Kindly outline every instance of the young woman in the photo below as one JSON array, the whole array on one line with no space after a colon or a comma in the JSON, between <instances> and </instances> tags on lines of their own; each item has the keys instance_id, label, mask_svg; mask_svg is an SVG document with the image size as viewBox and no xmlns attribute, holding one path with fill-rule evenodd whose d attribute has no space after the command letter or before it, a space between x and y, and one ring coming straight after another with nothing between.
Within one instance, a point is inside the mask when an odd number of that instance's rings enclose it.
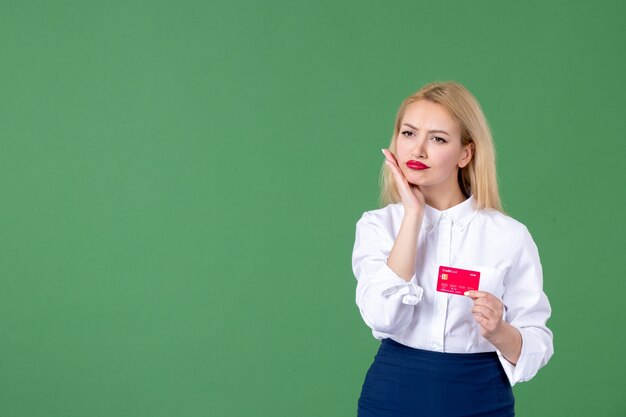
<instances>
[{"instance_id":1,"label":"young woman","mask_svg":"<svg viewBox=\"0 0 626 417\"><path fill-rule=\"evenodd\" d=\"M398 111L390 146L384 151L381 198L385 208L365 212L357 224L352 263L357 280L356 301L363 319L381 344L364 382L358 404L358 417L381 416L493 416L514 416L513 384L531 379L553 354L552 332L545 326L552 310L543 289L541 264L535 243L525 226L502 212L497 185L494 147L489 126L477 101L467 89L455 82L430 83L403 101Z\"/></svg>"}]
</instances>

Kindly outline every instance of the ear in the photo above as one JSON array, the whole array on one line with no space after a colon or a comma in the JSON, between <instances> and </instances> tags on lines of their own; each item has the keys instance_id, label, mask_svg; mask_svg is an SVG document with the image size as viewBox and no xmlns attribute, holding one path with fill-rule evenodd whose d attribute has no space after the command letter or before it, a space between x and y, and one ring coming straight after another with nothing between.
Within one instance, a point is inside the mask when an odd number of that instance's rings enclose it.
<instances>
[{"instance_id":1,"label":"ear","mask_svg":"<svg viewBox=\"0 0 626 417\"><path fill-rule=\"evenodd\" d=\"M458 163L459 168L463 168L468 165L472 158L474 153L475 145L473 142L469 142L463 149L461 157Z\"/></svg>"}]
</instances>

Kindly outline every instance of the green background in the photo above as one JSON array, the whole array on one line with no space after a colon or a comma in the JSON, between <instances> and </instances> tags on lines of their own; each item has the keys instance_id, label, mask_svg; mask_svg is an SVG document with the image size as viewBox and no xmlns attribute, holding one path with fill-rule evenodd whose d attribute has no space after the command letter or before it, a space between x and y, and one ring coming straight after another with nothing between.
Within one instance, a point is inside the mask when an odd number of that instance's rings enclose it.
<instances>
[{"instance_id":1,"label":"green background","mask_svg":"<svg viewBox=\"0 0 626 417\"><path fill-rule=\"evenodd\" d=\"M356 285L350 262L356 222L363 212L377 207L380 149L388 144L398 104L428 81L458 80L480 100L496 138L501 191L507 212L527 225L541 251L546 291L553 306L554 358L531 382L515 385L518 416L626 416L623 306L624 191L625 3L619 2L397 1L393 2L79 1L0 1L0 415L13 417L136 416L354 416L362 381L379 345L361 319L353 298Z\"/></svg>"}]
</instances>

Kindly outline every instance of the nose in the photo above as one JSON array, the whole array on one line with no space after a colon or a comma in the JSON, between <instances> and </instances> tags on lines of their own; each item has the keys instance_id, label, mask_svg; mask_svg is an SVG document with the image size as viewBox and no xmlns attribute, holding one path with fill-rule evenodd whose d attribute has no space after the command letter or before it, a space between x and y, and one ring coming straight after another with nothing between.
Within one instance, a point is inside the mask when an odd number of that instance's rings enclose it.
<instances>
[{"instance_id":1,"label":"nose","mask_svg":"<svg viewBox=\"0 0 626 417\"><path fill-rule=\"evenodd\" d=\"M415 144L411 152L412 157L416 158L421 158L423 159L427 157L426 146L427 142L427 138L425 137L420 136L416 138Z\"/></svg>"}]
</instances>

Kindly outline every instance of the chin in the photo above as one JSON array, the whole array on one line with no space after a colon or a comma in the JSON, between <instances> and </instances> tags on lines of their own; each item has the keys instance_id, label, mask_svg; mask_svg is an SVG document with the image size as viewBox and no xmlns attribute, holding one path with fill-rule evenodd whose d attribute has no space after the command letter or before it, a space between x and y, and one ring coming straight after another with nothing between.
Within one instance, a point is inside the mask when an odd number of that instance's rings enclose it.
<instances>
[{"instance_id":1,"label":"chin","mask_svg":"<svg viewBox=\"0 0 626 417\"><path fill-rule=\"evenodd\" d=\"M408 173L404 173L405 177L410 184L417 185L424 185L425 180L424 178L424 174L412 171Z\"/></svg>"},{"instance_id":2,"label":"chin","mask_svg":"<svg viewBox=\"0 0 626 417\"><path fill-rule=\"evenodd\" d=\"M417 179L407 178L407 180L409 183L409 184L417 186L422 186L426 185L424 180L420 179Z\"/></svg>"}]
</instances>

